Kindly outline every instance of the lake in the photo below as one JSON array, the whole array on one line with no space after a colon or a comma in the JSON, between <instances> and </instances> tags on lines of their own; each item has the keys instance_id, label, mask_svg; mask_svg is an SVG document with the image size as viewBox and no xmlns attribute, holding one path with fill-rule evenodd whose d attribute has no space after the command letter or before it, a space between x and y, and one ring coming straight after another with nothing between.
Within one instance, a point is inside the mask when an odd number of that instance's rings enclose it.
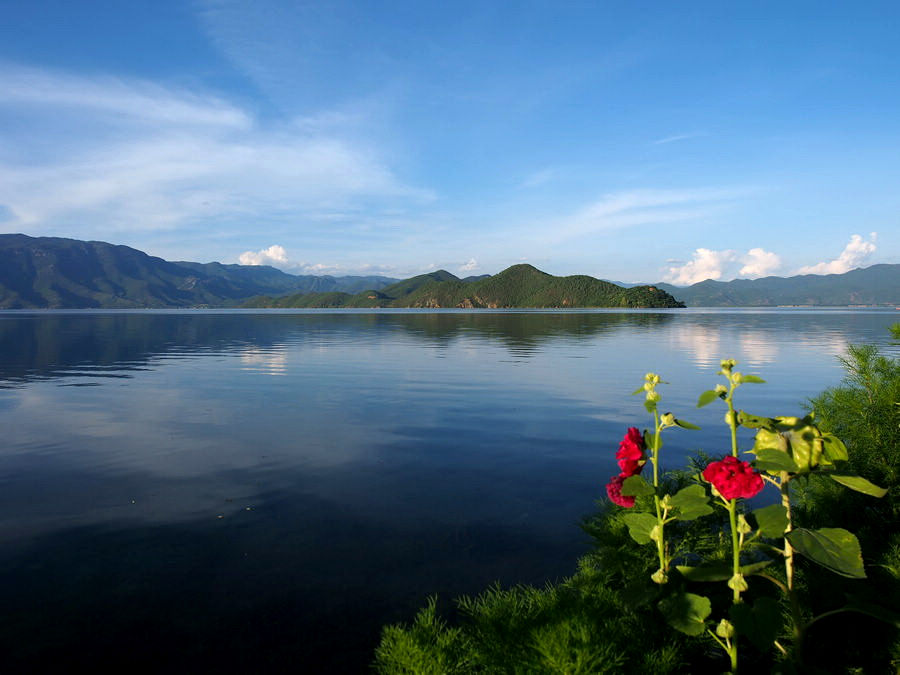
<instances>
[{"instance_id":1,"label":"lake","mask_svg":"<svg viewBox=\"0 0 900 675\"><path fill-rule=\"evenodd\" d=\"M838 357L849 343L875 343L896 354L886 328L900 317L894 310L462 311L316 311L0 312L0 653L9 673L75 670L142 672L365 672L383 623L410 619L430 594L439 594L446 608L455 595L476 592L490 584L542 583L569 575L590 544L577 522L592 511L615 467L614 452L626 427L647 425L641 398L629 396L650 370L666 379L661 408L702 426L703 431L667 431L664 464L676 468L691 451L728 452L728 436L720 407L694 408L699 392L714 387L720 358L737 358L741 372L758 374L769 382L739 389L737 407L768 415L801 413L804 400L841 379Z\"/></svg>"}]
</instances>

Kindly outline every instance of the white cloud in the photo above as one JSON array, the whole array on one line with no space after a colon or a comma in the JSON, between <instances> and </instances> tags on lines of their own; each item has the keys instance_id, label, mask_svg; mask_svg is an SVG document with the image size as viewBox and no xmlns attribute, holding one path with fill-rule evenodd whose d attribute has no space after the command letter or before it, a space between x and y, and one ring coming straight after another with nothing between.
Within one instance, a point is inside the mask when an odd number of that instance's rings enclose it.
<instances>
[{"instance_id":1,"label":"white cloud","mask_svg":"<svg viewBox=\"0 0 900 675\"><path fill-rule=\"evenodd\" d=\"M689 285L709 279L717 280L722 277L728 264L737 260L737 253L732 250L723 250L719 251L698 247L695 251L692 259L683 265L668 268L664 280L677 285Z\"/></svg>"},{"instance_id":2,"label":"white cloud","mask_svg":"<svg viewBox=\"0 0 900 675\"><path fill-rule=\"evenodd\" d=\"M458 268L460 272L470 272L476 270L479 266L475 258L470 258L469 260Z\"/></svg>"},{"instance_id":3,"label":"white cloud","mask_svg":"<svg viewBox=\"0 0 900 675\"><path fill-rule=\"evenodd\" d=\"M249 251L242 253L239 257L239 263L242 265L256 266L261 265L269 265L277 267L283 267L288 265L289 261L285 249L279 245L273 245L257 252Z\"/></svg>"},{"instance_id":4,"label":"white cloud","mask_svg":"<svg viewBox=\"0 0 900 675\"><path fill-rule=\"evenodd\" d=\"M864 240L861 235L853 234L849 242L839 256L835 259L809 266L801 267L795 274L816 274L820 275L831 274L841 274L861 266L877 248L875 242L877 238L877 232L871 232L869 241Z\"/></svg>"},{"instance_id":5,"label":"white cloud","mask_svg":"<svg viewBox=\"0 0 900 675\"><path fill-rule=\"evenodd\" d=\"M760 248L753 248L743 254L734 250L713 250L705 248L697 248L691 260L685 263L677 260L669 260L670 265L665 273L664 280L677 285L690 285L707 279L720 280L729 280L737 277L750 278L757 278L771 274L781 266L781 260L778 255Z\"/></svg>"},{"instance_id":6,"label":"white cloud","mask_svg":"<svg viewBox=\"0 0 900 675\"><path fill-rule=\"evenodd\" d=\"M397 267L386 265L378 265L364 262L350 263L333 263L311 262L291 260L285 248L279 245L274 245L258 251L247 251L241 254L238 259L241 265L269 265L283 270L289 273L301 275L362 276L377 276L396 277L400 276Z\"/></svg>"},{"instance_id":7,"label":"white cloud","mask_svg":"<svg viewBox=\"0 0 900 675\"><path fill-rule=\"evenodd\" d=\"M317 123L264 126L241 108L206 93L187 92L137 80L87 77L0 65L0 113L27 114L31 122L26 133L0 130L0 204L5 204L11 216L5 226L49 234L62 232L53 228L81 224L80 237L108 236L121 231L172 229L215 219L222 228L253 219L293 226L307 214L314 227L325 227L326 214L364 210L370 206L400 208L427 203L434 195L403 183L373 147L359 140L359 133L341 134L341 124L351 113L321 113Z\"/></svg>"},{"instance_id":8,"label":"white cloud","mask_svg":"<svg viewBox=\"0 0 900 675\"><path fill-rule=\"evenodd\" d=\"M758 278L770 275L781 267L782 262L779 256L775 253L766 251L761 248L753 248L748 251L746 255L741 258L741 262L745 265L739 270L739 276L747 278Z\"/></svg>"}]
</instances>

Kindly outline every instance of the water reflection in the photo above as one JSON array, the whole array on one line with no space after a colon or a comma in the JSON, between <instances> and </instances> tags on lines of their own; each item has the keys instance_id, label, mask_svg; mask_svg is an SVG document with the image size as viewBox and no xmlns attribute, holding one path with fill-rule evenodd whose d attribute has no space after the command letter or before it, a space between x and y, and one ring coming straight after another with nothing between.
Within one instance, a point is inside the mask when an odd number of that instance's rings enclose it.
<instances>
[{"instance_id":1,"label":"water reflection","mask_svg":"<svg viewBox=\"0 0 900 675\"><path fill-rule=\"evenodd\" d=\"M243 370L251 372L259 372L270 375L283 376L287 373L288 357L284 345L269 348L264 350L256 347L239 350L239 356Z\"/></svg>"},{"instance_id":2,"label":"water reflection","mask_svg":"<svg viewBox=\"0 0 900 675\"><path fill-rule=\"evenodd\" d=\"M455 313L449 312L268 314L234 313L28 313L0 312L0 387L44 378L123 378L162 362L204 353L239 353L244 365L273 374L285 373L288 346L342 348L361 339L383 338L391 340L399 332L418 342L440 349L460 340L476 346L479 340L502 344L515 359L534 357L546 344L563 345L581 343L606 336L625 336L639 340L649 335L691 358L697 367L715 366L724 355L737 355L754 367L778 362L783 334L791 334L797 342L833 355L842 353L848 342L863 340L885 341L880 332L894 315L886 312L780 312L737 313L663 312L551 312Z\"/></svg>"},{"instance_id":3,"label":"water reflection","mask_svg":"<svg viewBox=\"0 0 900 675\"><path fill-rule=\"evenodd\" d=\"M569 313L409 313L405 314L357 313L284 314L216 313L9 313L0 313L0 381L9 384L44 378L75 377L126 377L165 358L168 362L190 354L238 352L248 367L264 367L269 374L284 373L284 345L301 345L323 348L340 348L364 335L366 339L381 335L388 336L399 331L416 340L439 348L461 338L479 338L503 343L514 357L527 358L549 341L576 341L624 330L642 332L672 321L674 315L661 313L619 313L613 314Z\"/></svg>"}]
</instances>

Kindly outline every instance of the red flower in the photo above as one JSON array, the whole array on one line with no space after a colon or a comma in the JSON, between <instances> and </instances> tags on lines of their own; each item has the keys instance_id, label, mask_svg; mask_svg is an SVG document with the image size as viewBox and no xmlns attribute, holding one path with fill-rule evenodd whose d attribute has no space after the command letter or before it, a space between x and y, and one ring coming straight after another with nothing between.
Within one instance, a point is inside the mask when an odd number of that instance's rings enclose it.
<instances>
[{"instance_id":1,"label":"red flower","mask_svg":"<svg viewBox=\"0 0 900 675\"><path fill-rule=\"evenodd\" d=\"M710 482L724 499L729 500L739 498L751 498L760 492L764 486L763 480L759 472L753 470L749 463L732 456L727 456L722 460L710 463L702 473L704 479Z\"/></svg>"},{"instance_id":2,"label":"red flower","mask_svg":"<svg viewBox=\"0 0 900 675\"><path fill-rule=\"evenodd\" d=\"M621 474L612 478L606 487L607 493L611 501L623 507L630 508L635 505L635 496L625 496L621 494L621 490L623 482L628 476Z\"/></svg>"},{"instance_id":3,"label":"red flower","mask_svg":"<svg viewBox=\"0 0 900 675\"><path fill-rule=\"evenodd\" d=\"M627 431L625 436L621 442L616 455L621 472L624 477L635 475L640 473L646 460L645 446L642 434L637 428L631 427Z\"/></svg>"}]
</instances>

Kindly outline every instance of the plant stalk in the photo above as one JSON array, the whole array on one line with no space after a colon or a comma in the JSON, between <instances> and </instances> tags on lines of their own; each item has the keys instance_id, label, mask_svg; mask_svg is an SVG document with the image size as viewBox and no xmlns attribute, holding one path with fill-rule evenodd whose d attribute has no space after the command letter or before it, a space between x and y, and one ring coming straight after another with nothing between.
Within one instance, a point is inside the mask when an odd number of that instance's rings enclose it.
<instances>
[{"instance_id":1,"label":"plant stalk","mask_svg":"<svg viewBox=\"0 0 900 675\"><path fill-rule=\"evenodd\" d=\"M784 554L787 595L790 603L794 642L794 657L798 662L801 658L802 644L804 629L803 621L798 594L794 586L795 565L794 560L794 550L787 537L793 528L790 494L790 482L791 478L787 472L781 472L780 479L780 490L782 498L782 504L786 510L787 525L784 532Z\"/></svg>"},{"instance_id":2,"label":"plant stalk","mask_svg":"<svg viewBox=\"0 0 900 675\"><path fill-rule=\"evenodd\" d=\"M658 492L659 482L659 467L658 469L660 437L661 433L658 411L654 410L654 422L655 426L654 441L654 446L652 451L654 499L659 535L657 541L657 547L661 579L658 583L665 583L667 576L667 568L664 532L664 516Z\"/></svg>"},{"instance_id":3,"label":"plant stalk","mask_svg":"<svg viewBox=\"0 0 900 675\"><path fill-rule=\"evenodd\" d=\"M733 578L740 574L740 541L737 527L736 508L737 499L732 499L727 501L727 506L731 530L733 562ZM741 603L741 591L736 588L733 591L733 603L737 604Z\"/></svg>"},{"instance_id":4,"label":"plant stalk","mask_svg":"<svg viewBox=\"0 0 900 675\"><path fill-rule=\"evenodd\" d=\"M732 457L738 457L737 426L737 420L733 403L734 386L732 384L726 400L729 412L729 424L731 435Z\"/></svg>"}]
</instances>

